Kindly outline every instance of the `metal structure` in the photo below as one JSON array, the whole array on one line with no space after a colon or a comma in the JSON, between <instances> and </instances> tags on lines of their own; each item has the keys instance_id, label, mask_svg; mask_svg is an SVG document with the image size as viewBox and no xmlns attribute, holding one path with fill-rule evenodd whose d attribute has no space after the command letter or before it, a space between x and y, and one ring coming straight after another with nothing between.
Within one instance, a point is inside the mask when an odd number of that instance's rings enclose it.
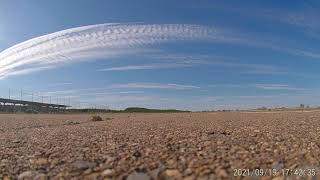
<instances>
[{"instance_id":1,"label":"metal structure","mask_svg":"<svg viewBox=\"0 0 320 180\"><path fill-rule=\"evenodd\" d=\"M0 98L0 113L1 111L4 112L62 112L66 110L69 106L58 104L45 103L39 102L33 102L29 101L19 100L10 99Z\"/></svg>"},{"instance_id":2,"label":"metal structure","mask_svg":"<svg viewBox=\"0 0 320 180\"><path fill-rule=\"evenodd\" d=\"M110 109L107 105L92 103L93 102L78 101L76 96L64 94L59 94L59 92L36 92L23 90L22 88L18 90L10 88L0 88L0 112L35 112L33 113L40 112L44 113L65 112L81 112L86 111L91 112L100 111L106 111Z\"/></svg>"}]
</instances>

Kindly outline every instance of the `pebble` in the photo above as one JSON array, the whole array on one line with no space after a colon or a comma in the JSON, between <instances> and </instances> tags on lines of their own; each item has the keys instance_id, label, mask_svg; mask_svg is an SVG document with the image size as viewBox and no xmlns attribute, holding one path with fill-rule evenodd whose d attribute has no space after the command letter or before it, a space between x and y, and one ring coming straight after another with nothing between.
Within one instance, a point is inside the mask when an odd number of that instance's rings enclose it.
<instances>
[{"instance_id":1,"label":"pebble","mask_svg":"<svg viewBox=\"0 0 320 180\"><path fill-rule=\"evenodd\" d=\"M134 157L138 158L142 156L141 152L139 151L135 151L133 154Z\"/></svg>"},{"instance_id":2,"label":"pebble","mask_svg":"<svg viewBox=\"0 0 320 180\"><path fill-rule=\"evenodd\" d=\"M38 174L34 171L26 171L22 173L18 176L18 180L27 180L32 179Z\"/></svg>"},{"instance_id":3,"label":"pebble","mask_svg":"<svg viewBox=\"0 0 320 180\"><path fill-rule=\"evenodd\" d=\"M178 170L174 169L168 169L170 170L166 170L165 173L166 176L172 178L178 179L182 179L182 175L181 174Z\"/></svg>"},{"instance_id":4,"label":"pebble","mask_svg":"<svg viewBox=\"0 0 320 180\"><path fill-rule=\"evenodd\" d=\"M140 173L134 172L132 173L128 176L126 180L151 180L150 175L149 177L146 173L142 173L138 172Z\"/></svg>"},{"instance_id":5,"label":"pebble","mask_svg":"<svg viewBox=\"0 0 320 180\"><path fill-rule=\"evenodd\" d=\"M34 180L46 180L47 178L45 174L39 174L35 176Z\"/></svg>"},{"instance_id":6,"label":"pebble","mask_svg":"<svg viewBox=\"0 0 320 180\"><path fill-rule=\"evenodd\" d=\"M101 175L104 177L111 177L115 175L115 171L112 169L107 169L103 171Z\"/></svg>"},{"instance_id":7,"label":"pebble","mask_svg":"<svg viewBox=\"0 0 320 180\"><path fill-rule=\"evenodd\" d=\"M74 169L75 170L81 171L84 170L95 167L96 165L97 164L92 162L80 160L76 160L76 161L72 163L72 166Z\"/></svg>"},{"instance_id":8,"label":"pebble","mask_svg":"<svg viewBox=\"0 0 320 180\"><path fill-rule=\"evenodd\" d=\"M46 165L48 162L49 161L45 158L42 158L32 161L31 162L36 165L43 166L41 165Z\"/></svg>"},{"instance_id":9,"label":"pebble","mask_svg":"<svg viewBox=\"0 0 320 180\"><path fill-rule=\"evenodd\" d=\"M225 171L227 170L221 169L220 169L217 174L219 178L220 177L223 178L227 178L228 176L227 172Z\"/></svg>"},{"instance_id":10,"label":"pebble","mask_svg":"<svg viewBox=\"0 0 320 180\"><path fill-rule=\"evenodd\" d=\"M187 168L184 172L185 175L191 175L192 173L192 169L191 168Z\"/></svg>"}]
</instances>

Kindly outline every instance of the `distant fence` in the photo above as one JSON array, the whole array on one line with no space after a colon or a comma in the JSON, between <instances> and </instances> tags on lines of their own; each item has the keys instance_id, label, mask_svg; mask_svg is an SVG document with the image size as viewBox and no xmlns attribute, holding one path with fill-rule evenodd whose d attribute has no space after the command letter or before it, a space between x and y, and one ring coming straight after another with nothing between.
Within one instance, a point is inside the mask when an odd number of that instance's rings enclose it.
<instances>
[{"instance_id":1,"label":"distant fence","mask_svg":"<svg viewBox=\"0 0 320 180\"><path fill-rule=\"evenodd\" d=\"M107 110L110 108L106 105L97 104L90 102L80 101L76 98L73 96L56 96L49 93L30 92L22 89L18 90L16 89L8 88L7 90L3 89L1 89L0 94L0 99L6 99L6 103L2 102L0 102L1 108L2 106L2 110L7 109L5 110L12 109L7 107L14 106L18 106L19 103L15 103L13 104L8 102L8 100L15 100L12 102L29 102L23 104L33 104L36 106L43 104L43 106L50 107L52 107L48 105L60 105L66 109L74 109L72 110L78 109ZM19 108L15 107L15 110L25 108L25 106L20 106Z\"/></svg>"}]
</instances>

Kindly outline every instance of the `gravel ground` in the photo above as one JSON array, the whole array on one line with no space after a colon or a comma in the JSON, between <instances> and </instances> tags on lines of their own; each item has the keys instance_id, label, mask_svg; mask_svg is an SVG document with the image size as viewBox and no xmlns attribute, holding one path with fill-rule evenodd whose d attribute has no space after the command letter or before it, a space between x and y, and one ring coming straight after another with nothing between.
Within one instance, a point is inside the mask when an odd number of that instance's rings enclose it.
<instances>
[{"instance_id":1,"label":"gravel ground","mask_svg":"<svg viewBox=\"0 0 320 180\"><path fill-rule=\"evenodd\" d=\"M103 121L90 121L90 115L10 115L0 114L0 179L126 179L133 180L164 179L281 179L282 169L290 169L287 179L311 179L310 169L315 169L315 178L320 178L320 150L320 112L290 112L268 113L252 113L237 112L233 113L200 113L118 114L101 114ZM250 174L254 169L264 169L264 173L254 177L255 174ZM291 173L302 169L306 170L301 176ZM268 172L272 169L280 170L272 177ZM249 176L245 171L238 169L249 169Z\"/></svg>"}]
</instances>

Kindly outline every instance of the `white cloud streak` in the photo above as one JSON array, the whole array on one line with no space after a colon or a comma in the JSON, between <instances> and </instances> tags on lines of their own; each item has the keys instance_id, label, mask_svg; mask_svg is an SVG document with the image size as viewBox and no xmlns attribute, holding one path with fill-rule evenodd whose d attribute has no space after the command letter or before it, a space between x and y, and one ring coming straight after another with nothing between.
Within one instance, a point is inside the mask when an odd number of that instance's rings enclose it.
<instances>
[{"instance_id":1,"label":"white cloud streak","mask_svg":"<svg viewBox=\"0 0 320 180\"><path fill-rule=\"evenodd\" d=\"M196 55L174 54L160 54L152 55L148 54L146 57L149 59L155 59L159 61L159 63L155 63L135 64L115 67L111 67L97 70L100 71L124 71L143 70L166 69L188 68L192 67L205 65L206 66L210 65L211 66L217 66L221 67L230 68L240 69L241 73L250 74L284 74L288 73L286 68L263 64L250 64L246 63L234 62L228 61L236 59L227 57L229 58L219 56L209 55Z\"/></svg>"},{"instance_id":2,"label":"white cloud streak","mask_svg":"<svg viewBox=\"0 0 320 180\"><path fill-rule=\"evenodd\" d=\"M259 89L268 90L291 90L295 91L302 90L306 90L303 88L292 87L286 84L256 84L255 87Z\"/></svg>"},{"instance_id":3,"label":"white cloud streak","mask_svg":"<svg viewBox=\"0 0 320 180\"><path fill-rule=\"evenodd\" d=\"M136 65L131 65L115 67L107 68L99 70L100 71L123 71L140 70L144 70L161 69L166 69L179 68L190 67L194 66L190 64L168 63L167 64L161 63L154 63L150 64L146 64Z\"/></svg>"},{"instance_id":4,"label":"white cloud streak","mask_svg":"<svg viewBox=\"0 0 320 180\"><path fill-rule=\"evenodd\" d=\"M147 25L141 24L99 24L69 29L46 35L23 42L5 50L0 53L0 79L15 74L26 73L32 71L40 70L44 68L50 68L62 65L78 62L82 60L90 60L100 58L108 58L131 53L135 53L139 48L157 43L181 40L218 40L228 41L228 39L218 32L216 29L198 25L164 24Z\"/></svg>"},{"instance_id":5,"label":"white cloud streak","mask_svg":"<svg viewBox=\"0 0 320 180\"><path fill-rule=\"evenodd\" d=\"M208 87L217 88L228 88L232 89L245 88L253 88L260 89L268 91L269 90L278 90L295 91L301 91L306 90L308 89L297 87L296 87L286 84L210 84L212 85L208 85Z\"/></svg>"},{"instance_id":6,"label":"white cloud streak","mask_svg":"<svg viewBox=\"0 0 320 180\"><path fill-rule=\"evenodd\" d=\"M111 88L120 89L118 88L131 89L168 89L181 90L198 89L201 87L190 85L173 84L169 84L151 83L128 83L126 84L115 84L110 86Z\"/></svg>"}]
</instances>

